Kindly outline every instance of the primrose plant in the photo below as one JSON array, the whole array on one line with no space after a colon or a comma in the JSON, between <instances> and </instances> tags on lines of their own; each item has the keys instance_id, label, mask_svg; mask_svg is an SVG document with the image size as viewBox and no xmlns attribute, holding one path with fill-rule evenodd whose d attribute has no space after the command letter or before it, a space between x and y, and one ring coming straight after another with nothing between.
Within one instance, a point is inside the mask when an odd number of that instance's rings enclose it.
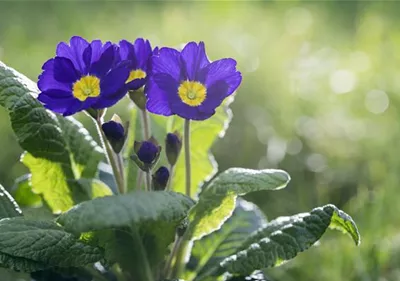
<instances>
[{"instance_id":1,"label":"primrose plant","mask_svg":"<svg viewBox=\"0 0 400 281\"><path fill-rule=\"evenodd\" d=\"M229 98L241 84L242 76L231 57L211 62L206 55L204 43L188 42L181 50L165 47L153 49L148 40L138 39L132 43L124 40L117 43L96 41L89 42L75 35L69 43L59 42L54 57L44 63L37 84L0 61L0 104L7 109L18 142L24 150L21 160L31 173L18 179L10 195L2 186L0 194L0 266L30 275L29 279L39 281L96 281L229 280L257 280L268 279L262 270L282 264L315 244L329 227L348 233L358 245L361 239L352 218L331 204L316 208L309 212L267 221L258 208L240 197L250 192L282 189L288 184L290 177L285 171L232 168L216 175L216 164L209 152L214 140L224 132L231 118L228 108ZM85 128L70 115L83 111L97 128L101 143L100 147ZM106 119L106 109L120 102L119 106L125 105L125 121L116 115Z\"/></svg>"}]
</instances>

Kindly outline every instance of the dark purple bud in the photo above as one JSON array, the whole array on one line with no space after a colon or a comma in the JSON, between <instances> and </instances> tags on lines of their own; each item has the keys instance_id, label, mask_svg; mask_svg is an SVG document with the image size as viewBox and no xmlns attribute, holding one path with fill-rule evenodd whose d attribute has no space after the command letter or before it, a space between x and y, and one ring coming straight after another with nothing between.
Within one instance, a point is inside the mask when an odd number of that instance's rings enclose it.
<instances>
[{"instance_id":1,"label":"dark purple bud","mask_svg":"<svg viewBox=\"0 0 400 281\"><path fill-rule=\"evenodd\" d=\"M166 137L165 143L166 153L167 159L171 166L174 166L176 163L182 147L182 141L181 137L178 132L174 132L176 133L168 133Z\"/></svg>"},{"instance_id":2,"label":"dark purple bud","mask_svg":"<svg viewBox=\"0 0 400 281\"><path fill-rule=\"evenodd\" d=\"M124 145L126 137L125 130L121 123L113 120L112 120L102 124L102 129L108 141L112 147L114 151L114 152L119 153L122 149ZM120 121L119 117L115 117L115 119Z\"/></svg>"},{"instance_id":3,"label":"dark purple bud","mask_svg":"<svg viewBox=\"0 0 400 281\"><path fill-rule=\"evenodd\" d=\"M149 141L143 141L141 144L139 149L137 153L138 158L144 163L146 164L150 164L154 162L156 159L158 155L160 150L158 146L156 146L153 142Z\"/></svg>"},{"instance_id":4,"label":"dark purple bud","mask_svg":"<svg viewBox=\"0 0 400 281\"><path fill-rule=\"evenodd\" d=\"M125 132L124 127L119 123L114 121L110 121L102 124L102 129L104 133L108 139L120 140L124 138L125 136Z\"/></svg>"},{"instance_id":5,"label":"dark purple bud","mask_svg":"<svg viewBox=\"0 0 400 281\"><path fill-rule=\"evenodd\" d=\"M153 174L153 182L152 180L153 186L153 190L163 190L166 188L169 178L170 174L168 169L166 167L162 166Z\"/></svg>"}]
</instances>

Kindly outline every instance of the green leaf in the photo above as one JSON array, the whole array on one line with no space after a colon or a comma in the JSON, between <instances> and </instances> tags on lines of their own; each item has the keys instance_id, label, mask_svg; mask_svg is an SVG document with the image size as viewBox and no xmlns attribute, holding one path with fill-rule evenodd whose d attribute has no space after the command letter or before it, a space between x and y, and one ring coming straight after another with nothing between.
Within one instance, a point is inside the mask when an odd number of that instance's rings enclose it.
<instances>
[{"instance_id":1,"label":"green leaf","mask_svg":"<svg viewBox=\"0 0 400 281\"><path fill-rule=\"evenodd\" d=\"M18 205L14 199L7 191L4 187L0 185L0 219L21 216L22 212Z\"/></svg>"},{"instance_id":2,"label":"green leaf","mask_svg":"<svg viewBox=\"0 0 400 281\"><path fill-rule=\"evenodd\" d=\"M319 240L328 228L338 229L349 234L358 246L360 242L360 236L356 225L350 216L332 205L327 205L322 207L316 208L309 213L300 214L290 217L279 218L267 224L266 227L252 235L243 245L243 250L227 258L221 262L220 267L217 272L221 273L225 271L236 275L247 275L256 270L277 266L295 257L298 253L306 250Z\"/></svg>"},{"instance_id":3,"label":"green leaf","mask_svg":"<svg viewBox=\"0 0 400 281\"><path fill-rule=\"evenodd\" d=\"M190 222L187 237L195 240L216 230L230 217L234 209L237 196L246 194L253 191L270 190L277 190L285 187L290 180L290 176L285 171L279 170L256 170L237 168L231 168L217 176L210 184L200 195L198 203L192 208L189 214L189 218Z\"/></svg>"},{"instance_id":4,"label":"green leaf","mask_svg":"<svg viewBox=\"0 0 400 281\"><path fill-rule=\"evenodd\" d=\"M195 241L192 250L190 259L183 277L183 279L188 281L193 280L196 275L201 275L209 269L217 265L225 258L237 252L243 241L247 239L249 234L257 230L266 224L266 220L264 216L257 206L240 198L237 202L236 207L231 217L223 224L219 230L203 237L199 240Z\"/></svg>"},{"instance_id":5,"label":"green leaf","mask_svg":"<svg viewBox=\"0 0 400 281\"><path fill-rule=\"evenodd\" d=\"M78 240L72 235L64 231L64 229L55 223L50 221L36 221L26 220L22 218L13 218L11 219L4 219L0 220L0 260L2 265L9 267L15 270L28 271L35 271L53 267L78 267L98 261L102 258L102 253L100 249L86 244Z\"/></svg>"},{"instance_id":6,"label":"green leaf","mask_svg":"<svg viewBox=\"0 0 400 281\"><path fill-rule=\"evenodd\" d=\"M13 69L0 62L0 105L6 108L9 112L12 127L22 148L27 151L22 160L30 169L32 174L32 186L34 193L41 194L54 213L67 210L82 199L79 189L74 181L80 178L93 178L97 170L98 163L104 156L101 149L94 141L80 123L72 118L65 118L46 110L36 98L38 91L35 83Z\"/></svg>"},{"instance_id":7,"label":"green leaf","mask_svg":"<svg viewBox=\"0 0 400 281\"><path fill-rule=\"evenodd\" d=\"M18 203L23 207L38 207L42 205L42 200L40 196L32 192L32 189L30 185L31 175L32 174L26 174L16 179L14 187L12 191L13 196Z\"/></svg>"},{"instance_id":8,"label":"green leaf","mask_svg":"<svg viewBox=\"0 0 400 281\"><path fill-rule=\"evenodd\" d=\"M163 258L167 251L167 246L173 242L176 228L181 220L185 218L189 209L194 204L191 199L181 194L166 191L148 192L137 191L127 194L95 199L81 203L59 217L58 222L64 226L67 231L77 234L117 229L129 234L118 236L125 238L121 240L132 240L130 232L133 226L140 233L142 241L146 249L148 261L153 265L157 265ZM106 253L109 258L116 255L115 253L110 253L115 247L106 246ZM109 242L100 244L108 244L117 243L112 236L117 234L114 233L107 235ZM126 248L125 244L121 242L121 246Z\"/></svg>"},{"instance_id":9,"label":"green leaf","mask_svg":"<svg viewBox=\"0 0 400 281\"><path fill-rule=\"evenodd\" d=\"M86 193L89 198L95 198L109 196L113 195L113 193L109 187L103 182L97 179L86 179L82 178L77 181L80 186L81 186L82 190Z\"/></svg>"}]
</instances>

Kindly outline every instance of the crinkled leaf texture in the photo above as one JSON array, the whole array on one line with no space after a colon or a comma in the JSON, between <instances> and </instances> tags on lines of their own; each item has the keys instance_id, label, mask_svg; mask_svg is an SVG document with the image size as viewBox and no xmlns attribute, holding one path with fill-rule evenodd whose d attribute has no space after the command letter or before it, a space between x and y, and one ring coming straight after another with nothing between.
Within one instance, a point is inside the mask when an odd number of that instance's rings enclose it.
<instances>
[{"instance_id":1,"label":"crinkled leaf texture","mask_svg":"<svg viewBox=\"0 0 400 281\"><path fill-rule=\"evenodd\" d=\"M230 123L232 117L232 113L228 106L233 99L231 98L225 101L222 106L218 107L215 114L210 118L201 122L197 121L193 121L190 126L191 142L191 163L192 167L191 190L191 196L195 197L202 183L210 179L216 174L218 166L213 156L210 152L211 147L218 138L223 136ZM177 116L166 117L157 115L149 114L151 122L151 128L152 134L159 142L165 152L164 141L167 133L178 131L183 137L183 128L184 120ZM130 122L130 127L125 156L127 159L133 152L133 140L142 140L142 129L138 121L140 118L139 113L135 106L132 110L132 116ZM185 177L184 148L183 146L175 168L172 185L172 190L178 192L185 193ZM129 163L126 171L128 182L136 182L137 168L132 161ZM168 167L168 161L163 153L158 165L163 165Z\"/></svg>"},{"instance_id":2,"label":"crinkled leaf texture","mask_svg":"<svg viewBox=\"0 0 400 281\"><path fill-rule=\"evenodd\" d=\"M0 220L0 265L9 268L19 271L30 272L53 267L78 267L99 261L103 257L101 249L84 243L55 223L50 221L36 221L28 220L18 218L8 218Z\"/></svg>"},{"instance_id":3,"label":"crinkled leaf texture","mask_svg":"<svg viewBox=\"0 0 400 281\"><path fill-rule=\"evenodd\" d=\"M187 215L187 213L194 203L190 198L178 193L166 191L148 192L137 191L127 194L95 199L81 203L59 217L58 221L68 231L75 234L80 234L90 232L97 234L98 242L106 251L106 258L111 262L121 262L129 264L131 268L133 266L129 259L135 259L130 255L134 254L128 245L132 245L132 228L139 232L146 251L149 262L152 266L157 266L167 253L167 246L173 242L176 228L179 224ZM126 259L121 261L121 256Z\"/></svg>"},{"instance_id":4,"label":"crinkled leaf texture","mask_svg":"<svg viewBox=\"0 0 400 281\"><path fill-rule=\"evenodd\" d=\"M0 185L0 219L21 216L22 212L20 208L13 198L7 191L4 187Z\"/></svg>"},{"instance_id":5,"label":"crinkled leaf texture","mask_svg":"<svg viewBox=\"0 0 400 281\"><path fill-rule=\"evenodd\" d=\"M205 236L199 240L195 241L192 249L190 259L186 267L183 279L187 281L193 280L196 276L201 276L211 268L219 265L220 262L225 258L237 252L239 248L248 237L250 233L254 232L262 227L266 224L266 219L257 206L240 198L237 201L235 209L232 215L222 226L219 230Z\"/></svg>"},{"instance_id":6,"label":"crinkled leaf texture","mask_svg":"<svg viewBox=\"0 0 400 281\"><path fill-rule=\"evenodd\" d=\"M196 240L216 230L231 216L234 209L237 196L246 194L253 191L270 190L275 190L283 188L287 185L290 180L290 176L285 171L269 169L267 170L256 170L237 168L231 168L222 173L215 178L205 190L200 194L198 203L190 210L189 217L190 222L188 232L188 238Z\"/></svg>"},{"instance_id":7,"label":"crinkled leaf texture","mask_svg":"<svg viewBox=\"0 0 400 281\"><path fill-rule=\"evenodd\" d=\"M0 105L8 110L12 126L21 147L27 151L22 158L22 162L30 169L32 175L31 184L34 192L42 195L53 212L57 213L68 210L76 203L88 199L86 195L74 181L80 178L93 178L97 170L98 163L104 156L102 150L94 141L83 126L73 118L65 118L46 110L36 98L38 91L35 83L13 69L0 62Z\"/></svg>"},{"instance_id":8,"label":"crinkled leaf texture","mask_svg":"<svg viewBox=\"0 0 400 281\"><path fill-rule=\"evenodd\" d=\"M306 250L319 240L328 228L338 229L341 231L349 234L358 246L360 242L360 236L356 225L351 217L333 205L327 205L325 206L313 209L310 213L304 213L289 217L282 217L270 222L262 229L256 232L247 239L241 247L243 250L234 255L228 257L220 263L220 267L215 272L219 275L226 272L236 275L248 275L257 270L279 265L295 257L298 253Z\"/></svg>"}]
</instances>

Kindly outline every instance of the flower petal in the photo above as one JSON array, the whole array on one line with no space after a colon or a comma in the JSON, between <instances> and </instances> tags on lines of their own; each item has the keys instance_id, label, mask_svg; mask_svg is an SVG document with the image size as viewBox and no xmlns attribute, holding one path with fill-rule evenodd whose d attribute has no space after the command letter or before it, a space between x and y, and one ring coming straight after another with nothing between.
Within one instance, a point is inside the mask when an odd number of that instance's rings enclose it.
<instances>
[{"instance_id":1,"label":"flower petal","mask_svg":"<svg viewBox=\"0 0 400 281\"><path fill-rule=\"evenodd\" d=\"M218 81L223 80L228 85L228 89L225 95L225 97L233 93L237 88L240 84L242 79L241 73L236 70L236 60L228 58L227 59L223 59L213 62L202 70L200 74L201 77L204 77L206 87L208 88Z\"/></svg>"},{"instance_id":2,"label":"flower petal","mask_svg":"<svg viewBox=\"0 0 400 281\"><path fill-rule=\"evenodd\" d=\"M57 81L54 77L54 59L50 59L43 65L42 69L44 70L42 73L38 78L38 88L42 91L46 91L50 89L57 89L65 91L71 91L71 86L73 86L69 83L64 83Z\"/></svg>"},{"instance_id":3,"label":"flower petal","mask_svg":"<svg viewBox=\"0 0 400 281\"><path fill-rule=\"evenodd\" d=\"M69 59L62 57L56 57L54 60L53 70L54 72L54 76L55 80L56 80L63 83L72 83L79 79L79 74L74 67L74 66L70 59Z\"/></svg>"},{"instance_id":4,"label":"flower petal","mask_svg":"<svg viewBox=\"0 0 400 281\"><path fill-rule=\"evenodd\" d=\"M156 74L157 73L165 73L169 75L177 81L180 81L182 77L181 75L180 62L180 54L177 50L170 48L164 47L159 50L159 54L156 56L152 56L151 62L152 68L152 73Z\"/></svg>"},{"instance_id":5,"label":"flower petal","mask_svg":"<svg viewBox=\"0 0 400 281\"><path fill-rule=\"evenodd\" d=\"M149 80L145 87L145 92L147 97L147 101L146 106L147 110L153 113L162 115L169 116L173 114L170 107L169 97L177 94L178 83L168 74L164 73L159 73L152 76Z\"/></svg>"},{"instance_id":6,"label":"flower petal","mask_svg":"<svg viewBox=\"0 0 400 281\"><path fill-rule=\"evenodd\" d=\"M57 56L68 58L71 60L77 70L78 69L81 73L85 73L85 64L83 60L83 54L85 50L89 45L89 44L86 40L81 37L77 36L73 36L70 40L70 47L67 43L62 42L58 44L56 52Z\"/></svg>"},{"instance_id":7,"label":"flower petal","mask_svg":"<svg viewBox=\"0 0 400 281\"><path fill-rule=\"evenodd\" d=\"M122 62L115 68L110 71L106 76L102 78L100 84L101 92L101 96L103 97L111 95L113 95L118 92L121 88L125 87L125 82L129 76L129 68L127 64L127 63Z\"/></svg>"},{"instance_id":8,"label":"flower petal","mask_svg":"<svg viewBox=\"0 0 400 281\"><path fill-rule=\"evenodd\" d=\"M134 43L135 63L136 68L143 69L141 70L145 70L147 69L148 61L152 53L152 51L151 46L149 41L142 38L137 38Z\"/></svg>"},{"instance_id":9,"label":"flower petal","mask_svg":"<svg viewBox=\"0 0 400 281\"><path fill-rule=\"evenodd\" d=\"M180 100L176 100L173 102L171 102L171 109L174 114L176 114L181 117L186 119L197 120L204 120L209 118L213 115L215 114L215 110L211 109L207 111L203 111L200 107L190 106L184 103Z\"/></svg>"},{"instance_id":10,"label":"flower petal","mask_svg":"<svg viewBox=\"0 0 400 281\"><path fill-rule=\"evenodd\" d=\"M229 94L228 95L229 90L229 86L225 81L221 80L215 83L210 87L207 90L207 96L203 103L199 106L199 110L208 112L211 110L215 110L223 101Z\"/></svg>"},{"instance_id":11,"label":"flower petal","mask_svg":"<svg viewBox=\"0 0 400 281\"><path fill-rule=\"evenodd\" d=\"M192 81L197 80L197 75L200 69L204 68L206 66L210 63L206 55L205 50L204 42L200 42L198 45L194 42L189 42L184 48L181 53L182 60L186 70L187 79Z\"/></svg>"},{"instance_id":12,"label":"flower petal","mask_svg":"<svg viewBox=\"0 0 400 281\"><path fill-rule=\"evenodd\" d=\"M114 59L114 55L115 47L111 45L103 52L99 59L91 65L90 69L90 73L95 75L100 78L104 76L109 71L112 66Z\"/></svg>"},{"instance_id":13,"label":"flower petal","mask_svg":"<svg viewBox=\"0 0 400 281\"><path fill-rule=\"evenodd\" d=\"M137 90L145 85L147 79L146 78L143 78L139 79L135 79L128 83L127 85L128 89L133 90Z\"/></svg>"},{"instance_id":14,"label":"flower petal","mask_svg":"<svg viewBox=\"0 0 400 281\"><path fill-rule=\"evenodd\" d=\"M119 46L120 56L121 60L130 60L133 62L135 58L134 57L135 51L134 53L134 48L133 44L132 44L126 40L122 40L119 42Z\"/></svg>"}]
</instances>

